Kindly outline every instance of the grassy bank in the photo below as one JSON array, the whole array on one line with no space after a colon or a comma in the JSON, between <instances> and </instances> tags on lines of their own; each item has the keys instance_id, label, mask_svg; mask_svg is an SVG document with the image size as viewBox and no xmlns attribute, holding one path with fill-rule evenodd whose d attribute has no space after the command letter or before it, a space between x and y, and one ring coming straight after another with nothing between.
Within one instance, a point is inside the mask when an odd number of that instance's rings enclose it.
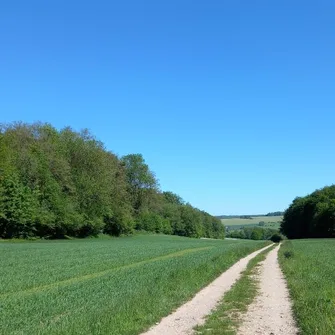
<instances>
[{"instance_id":1,"label":"grassy bank","mask_svg":"<svg viewBox=\"0 0 335 335\"><path fill-rule=\"evenodd\" d=\"M274 247L274 246L264 251L249 261L247 268L243 273L241 277L225 295L216 310L207 317L205 324L196 328L197 334L208 335L231 335L236 334L241 314L246 312L249 306L257 296L259 280L255 276L257 273L259 263L264 260L269 251Z\"/></svg>"},{"instance_id":2,"label":"grassy bank","mask_svg":"<svg viewBox=\"0 0 335 335\"><path fill-rule=\"evenodd\" d=\"M279 258L281 266L287 280L291 296L294 304L294 311L298 324L303 334L311 334L326 335L335 334L335 243L335 239L311 239L307 240L298 240L286 241L281 248L279 254Z\"/></svg>"},{"instance_id":3,"label":"grassy bank","mask_svg":"<svg viewBox=\"0 0 335 335\"><path fill-rule=\"evenodd\" d=\"M174 308L190 298L194 293L207 284L240 258L265 245L268 242L244 241L225 241L203 240L166 236L151 236L147 235L115 239L97 239L65 241L41 241L25 243L0 243L2 270L0 285L0 334L135 334L156 322Z\"/></svg>"}]
</instances>

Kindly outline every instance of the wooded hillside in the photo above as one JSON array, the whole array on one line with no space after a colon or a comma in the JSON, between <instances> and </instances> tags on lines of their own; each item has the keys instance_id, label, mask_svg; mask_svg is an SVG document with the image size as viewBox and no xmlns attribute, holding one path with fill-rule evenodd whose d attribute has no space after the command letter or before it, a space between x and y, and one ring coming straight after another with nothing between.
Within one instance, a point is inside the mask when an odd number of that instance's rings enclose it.
<instances>
[{"instance_id":1,"label":"wooded hillside","mask_svg":"<svg viewBox=\"0 0 335 335\"><path fill-rule=\"evenodd\" d=\"M220 238L224 237L224 228L220 221L212 216L187 204L177 195L171 192L162 192L154 174L145 162L141 154L132 154L120 158L105 148L103 143L98 140L87 130L77 132L68 127L59 131L50 125L39 123L31 124L16 123L3 126L0 131L0 238L29 237L62 238L66 236L83 237L96 235L103 232L113 235L128 234L136 230L144 230L184 236Z\"/></svg>"}]
</instances>

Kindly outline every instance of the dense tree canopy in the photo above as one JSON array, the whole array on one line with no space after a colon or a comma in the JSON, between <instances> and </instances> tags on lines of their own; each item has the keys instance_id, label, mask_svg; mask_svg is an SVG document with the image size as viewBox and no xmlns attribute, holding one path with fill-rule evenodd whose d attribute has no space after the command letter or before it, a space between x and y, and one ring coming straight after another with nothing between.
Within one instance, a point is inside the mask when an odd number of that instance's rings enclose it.
<instances>
[{"instance_id":1,"label":"dense tree canopy","mask_svg":"<svg viewBox=\"0 0 335 335\"><path fill-rule=\"evenodd\" d=\"M187 204L177 195L171 192L161 192L156 178L140 154L132 154L119 158L105 148L106 147L86 130L77 133L68 127L59 131L48 124L31 124L17 123L0 127L0 238L27 237L62 238L66 236L83 237L96 235L102 232L115 235L132 233L135 229L194 237L205 237L220 238L224 237L224 227L218 219Z\"/></svg>"},{"instance_id":2,"label":"dense tree canopy","mask_svg":"<svg viewBox=\"0 0 335 335\"><path fill-rule=\"evenodd\" d=\"M333 185L316 191L311 194L304 197L300 197L296 198L285 212L281 227L281 232L289 238L316 238L335 237L335 185Z\"/></svg>"}]
</instances>

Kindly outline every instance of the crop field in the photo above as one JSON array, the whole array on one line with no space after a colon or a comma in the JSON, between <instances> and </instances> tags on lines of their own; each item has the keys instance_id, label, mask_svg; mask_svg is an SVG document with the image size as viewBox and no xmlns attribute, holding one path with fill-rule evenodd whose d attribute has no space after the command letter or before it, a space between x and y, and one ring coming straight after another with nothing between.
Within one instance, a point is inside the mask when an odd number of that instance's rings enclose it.
<instances>
[{"instance_id":1,"label":"crop field","mask_svg":"<svg viewBox=\"0 0 335 335\"><path fill-rule=\"evenodd\" d=\"M249 219L237 218L233 218L221 219L221 221L226 227L233 226L239 226L238 228L244 227L247 226L258 226L259 222L263 222L265 223L264 227L271 228L275 228L275 229L279 228L280 223L283 217L281 216L254 216L256 217L252 217Z\"/></svg>"},{"instance_id":2,"label":"crop field","mask_svg":"<svg viewBox=\"0 0 335 335\"><path fill-rule=\"evenodd\" d=\"M294 311L298 324L301 329L303 334L313 334L326 335L335 334L335 239L309 239L307 240L298 240L286 241L280 249L280 262L286 278L294 306Z\"/></svg>"},{"instance_id":3,"label":"crop field","mask_svg":"<svg viewBox=\"0 0 335 335\"><path fill-rule=\"evenodd\" d=\"M146 235L121 238L76 240L68 241L0 242L1 262L0 303L0 334L138 334L185 301L243 256L269 243L264 241L245 241L202 240L168 236L157 236Z\"/></svg>"}]
</instances>

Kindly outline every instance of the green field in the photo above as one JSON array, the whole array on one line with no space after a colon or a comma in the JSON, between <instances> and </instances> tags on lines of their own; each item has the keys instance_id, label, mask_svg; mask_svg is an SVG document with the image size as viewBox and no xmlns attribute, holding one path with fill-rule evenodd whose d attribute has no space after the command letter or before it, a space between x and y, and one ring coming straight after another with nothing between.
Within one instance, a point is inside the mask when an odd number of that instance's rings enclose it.
<instances>
[{"instance_id":1,"label":"green field","mask_svg":"<svg viewBox=\"0 0 335 335\"><path fill-rule=\"evenodd\" d=\"M286 241L280 249L280 262L288 283L290 294L294 304L294 311L298 324L303 334L308 334L328 335L335 334L335 239L309 239L307 240L298 240Z\"/></svg>"},{"instance_id":2,"label":"green field","mask_svg":"<svg viewBox=\"0 0 335 335\"><path fill-rule=\"evenodd\" d=\"M256 216L249 219L237 218L233 218L221 219L221 221L226 227L233 226L240 226L237 228L248 226L258 226L259 222L263 222L265 223L265 227L278 229L280 225L280 223L283 217L281 216Z\"/></svg>"},{"instance_id":3,"label":"green field","mask_svg":"<svg viewBox=\"0 0 335 335\"><path fill-rule=\"evenodd\" d=\"M149 235L110 239L94 239L63 241L45 241L13 243L9 242L0 243L1 259L0 303L0 334L136 334L156 322L174 308L190 298L194 293L211 281L240 258L268 243L263 241L240 241L204 240L167 236L154 236Z\"/></svg>"}]
</instances>

